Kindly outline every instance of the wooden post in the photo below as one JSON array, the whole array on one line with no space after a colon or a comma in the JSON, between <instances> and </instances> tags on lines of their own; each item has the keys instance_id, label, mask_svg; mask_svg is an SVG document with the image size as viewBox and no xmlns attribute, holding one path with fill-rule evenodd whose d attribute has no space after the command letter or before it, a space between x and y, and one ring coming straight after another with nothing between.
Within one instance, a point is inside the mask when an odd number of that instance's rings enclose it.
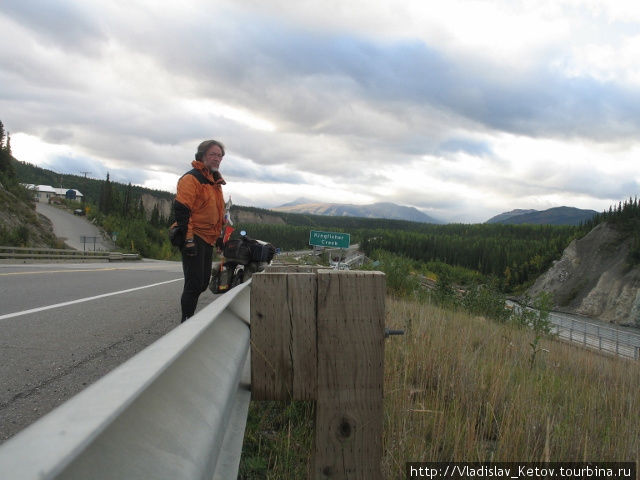
<instances>
[{"instance_id":1,"label":"wooden post","mask_svg":"<svg viewBox=\"0 0 640 480\"><path fill-rule=\"evenodd\" d=\"M312 273L297 273L276 272L254 274L252 278L251 301L251 354L252 400L314 400L316 396L317 373L316 366L316 275Z\"/></svg>"},{"instance_id":2,"label":"wooden post","mask_svg":"<svg viewBox=\"0 0 640 480\"><path fill-rule=\"evenodd\" d=\"M381 479L380 462L382 455L384 334L385 298L385 276L379 272L351 272L319 271L318 276L318 310L317 321L318 343L318 387L316 413L316 427L312 465L312 479Z\"/></svg>"},{"instance_id":3,"label":"wooden post","mask_svg":"<svg viewBox=\"0 0 640 480\"><path fill-rule=\"evenodd\" d=\"M385 277L381 272L319 270L315 273L263 272L253 275L251 294L251 363L253 400L317 400L313 458L309 470L311 479L381 479L380 461L382 456Z\"/></svg>"}]
</instances>

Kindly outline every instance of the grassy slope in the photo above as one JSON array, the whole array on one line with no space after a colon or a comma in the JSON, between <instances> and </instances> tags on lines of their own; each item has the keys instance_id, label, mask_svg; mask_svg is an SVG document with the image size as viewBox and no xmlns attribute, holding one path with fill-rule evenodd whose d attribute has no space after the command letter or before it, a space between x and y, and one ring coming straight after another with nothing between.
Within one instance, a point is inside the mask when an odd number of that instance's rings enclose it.
<instances>
[{"instance_id":1,"label":"grassy slope","mask_svg":"<svg viewBox=\"0 0 640 480\"><path fill-rule=\"evenodd\" d=\"M545 340L532 368L530 364L532 332L430 305L387 297L387 326L406 329L407 335L386 340L385 363L385 402L383 474L386 479L404 479L404 464L408 461L525 461L640 460L640 363L598 355L552 339ZM252 406L243 453L241 478L304 478L311 443L313 408L304 402L286 405L254 402Z\"/></svg>"},{"instance_id":2,"label":"grassy slope","mask_svg":"<svg viewBox=\"0 0 640 480\"><path fill-rule=\"evenodd\" d=\"M640 365L636 362L602 356L552 339L546 340L531 369L530 364L532 332L435 307L390 299L388 303L389 325L396 326L408 323L409 334L402 339L387 343L385 377L387 421L385 427L386 454L384 463L388 478L399 478L397 460L533 461L640 460L640 397Z\"/></svg>"}]
</instances>

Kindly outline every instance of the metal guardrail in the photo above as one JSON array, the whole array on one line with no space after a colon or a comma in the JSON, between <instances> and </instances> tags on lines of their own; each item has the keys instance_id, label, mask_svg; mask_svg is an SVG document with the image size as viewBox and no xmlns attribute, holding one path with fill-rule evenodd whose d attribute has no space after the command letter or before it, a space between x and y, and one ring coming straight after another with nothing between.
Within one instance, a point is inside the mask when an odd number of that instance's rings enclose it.
<instances>
[{"instance_id":1,"label":"metal guardrail","mask_svg":"<svg viewBox=\"0 0 640 480\"><path fill-rule=\"evenodd\" d=\"M637 360L640 360L640 335L617 328L601 325L580 319L573 318L566 318L552 312L548 318L553 324L552 332L556 334L561 338L573 342L581 344L588 348L594 349Z\"/></svg>"},{"instance_id":2,"label":"metal guardrail","mask_svg":"<svg viewBox=\"0 0 640 480\"><path fill-rule=\"evenodd\" d=\"M119 252L101 251L82 251L66 249L60 249L21 247L0 246L0 259L27 260L25 259L52 260L105 260L109 261L134 260L139 260L141 255L135 254L128 254Z\"/></svg>"},{"instance_id":3,"label":"metal guardrail","mask_svg":"<svg viewBox=\"0 0 640 480\"><path fill-rule=\"evenodd\" d=\"M640 361L640 334L616 327L611 327L593 322L571 315L558 312L549 312L549 320L551 327L551 333L564 340L579 344L586 348L592 349ZM514 308L519 309L524 307L508 299L507 304ZM532 310L529 306L525 308Z\"/></svg>"},{"instance_id":4,"label":"metal guardrail","mask_svg":"<svg viewBox=\"0 0 640 480\"><path fill-rule=\"evenodd\" d=\"M0 473L14 480L57 479L171 479L236 479L250 396L249 356L250 280L230 291L104 377L47 415L0 446Z\"/></svg>"}]
</instances>

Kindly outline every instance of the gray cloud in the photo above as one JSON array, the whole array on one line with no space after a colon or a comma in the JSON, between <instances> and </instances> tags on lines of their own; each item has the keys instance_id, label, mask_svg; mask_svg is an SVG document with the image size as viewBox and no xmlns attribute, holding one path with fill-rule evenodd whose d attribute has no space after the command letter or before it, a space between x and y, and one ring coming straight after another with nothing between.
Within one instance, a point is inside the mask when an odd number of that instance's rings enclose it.
<instances>
[{"instance_id":1,"label":"gray cloud","mask_svg":"<svg viewBox=\"0 0 640 480\"><path fill-rule=\"evenodd\" d=\"M250 161L244 161L231 157L226 159L221 167L221 171L226 179L236 179L240 181L257 181L263 183L298 184L306 184L307 182L303 175L297 172L278 171L272 167L258 165Z\"/></svg>"},{"instance_id":2,"label":"gray cloud","mask_svg":"<svg viewBox=\"0 0 640 480\"><path fill-rule=\"evenodd\" d=\"M54 46L88 55L95 54L97 49L102 46L108 37L100 21L88 11L82 3L76 3L65 1L31 0L3 0L2 14L33 31L41 43L49 47Z\"/></svg>"},{"instance_id":3,"label":"gray cloud","mask_svg":"<svg viewBox=\"0 0 640 480\"><path fill-rule=\"evenodd\" d=\"M345 98L359 99L377 107L380 112L389 113L388 107L399 102L401 108L416 105L441 110L487 127L530 136L609 138L613 136L623 137L638 134L639 92L591 78L567 78L543 65L524 74L515 72L507 65L483 65L465 58L452 58L419 41L384 43L360 37L311 33L268 19L252 29L238 29L242 34L237 33L216 42L217 47L206 53L207 62L198 56L184 56L178 61L188 72L208 81L201 87L206 94L215 95L220 92L219 87L232 99L250 98L251 102L290 125L322 132L331 114L345 104ZM240 70L232 58L244 58L247 67ZM226 33L237 18L225 18ZM176 54L164 59L174 61ZM349 133L349 125L343 131Z\"/></svg>"},{"instance_id":4,"label":"gray cloud","mask_svg":"<svg viewBox=\"0 0 640 480\"><path fill-rule=\"evenodd\" d=\"M0 9L0 23L16 42L0 48L0 106L5 125L52 143L70 144L86 162L109 162L117 173L141 183L152 177L147 166L178 175L187 168L197 144L203 138L219 138L226 143L231 154L223 168L225 175L236 180L303 185L310 180L336 184L364 196L393 183L396 169L407 168L422 156L439 156L445 164L429 164L429 176L460 186L497 192L510 198L553 192L588 195L598 199L621 197L638 190L638 180L624 175L606 175L587 169L580 171L535 172L536 178L509 179L509 165L519 160L498 158L489 139L495 132L558 139L587 138L595 142L636 141L640 128L639 90L585 76L569 78L549 67L563 52L548 52L524 72L462 52L455 56L420 40L384 40L334 30L304 29L278 18L227 4L175 11L176 19L137 5L99 7L59 1L6 1ZM416 188L406 187L406 192L390 196L446 219L446 212L481 208L459 191L442 200ZM227 117L209 105L195 111L184 104L205 98L241 109L273 123L276 131L259 130ZM450 167L465 153L499 170L460 172ZM69 157L52 160L58 167L74 166L81 160Z\"/></svg>"},{"instance_id":5,"label":"gray cloud","mask_svg":"<svg viewBox=\"0 0 640 480\"><path fill-rule=\"evenodd\" d=\"M586 136L593 138L637 135L640 119L638 92L588 78L564 78L543 66L524 75L514 75L507 66L483 65L460 58L450 58L429 45L416 41L382 42L355 36L308 32L266 17L252 17L232 11L224 11L224 16L201 16L184 25L162 24L155 29L127 30L127 25L113 28L129 48L162 61L168 73L189 78L201 93L224 99L262 111L289 129L317 134L388 137L412 124L402 117L406 107L417 105L428 109L427 114L432 115L434 109L492 128L532 136ZM100 24L79 8L60 3L44 2L16 2L8 12L16 19L63 46L103 42L107 36ZM369 115L362 119L350 114L350 103L369 104ZM142 118L144 128L150 123Z\"/></svg>"}]
</instances>

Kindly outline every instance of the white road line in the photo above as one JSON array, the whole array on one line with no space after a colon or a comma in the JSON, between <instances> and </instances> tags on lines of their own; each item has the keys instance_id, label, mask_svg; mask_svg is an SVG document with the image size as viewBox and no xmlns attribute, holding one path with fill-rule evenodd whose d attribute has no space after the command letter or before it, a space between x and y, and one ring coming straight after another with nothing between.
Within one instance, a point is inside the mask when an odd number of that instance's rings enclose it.
<instances>
[{"instance_id":1,"label":"white road line","mask_svg":"<svg viewBox=\"0 0 640 480\"><path fill-rule=\"evenodd\" d=\"M0 320L2 320L38 312L66 306L90 301L115 295L117 295L131 292L183 280L183 278L179 278L171 280L152 284L120 291L112 292L91 297L88 297L66 302L45 306L23 311L2 315L0 315Z\"/></svg>"}]
</instances>

